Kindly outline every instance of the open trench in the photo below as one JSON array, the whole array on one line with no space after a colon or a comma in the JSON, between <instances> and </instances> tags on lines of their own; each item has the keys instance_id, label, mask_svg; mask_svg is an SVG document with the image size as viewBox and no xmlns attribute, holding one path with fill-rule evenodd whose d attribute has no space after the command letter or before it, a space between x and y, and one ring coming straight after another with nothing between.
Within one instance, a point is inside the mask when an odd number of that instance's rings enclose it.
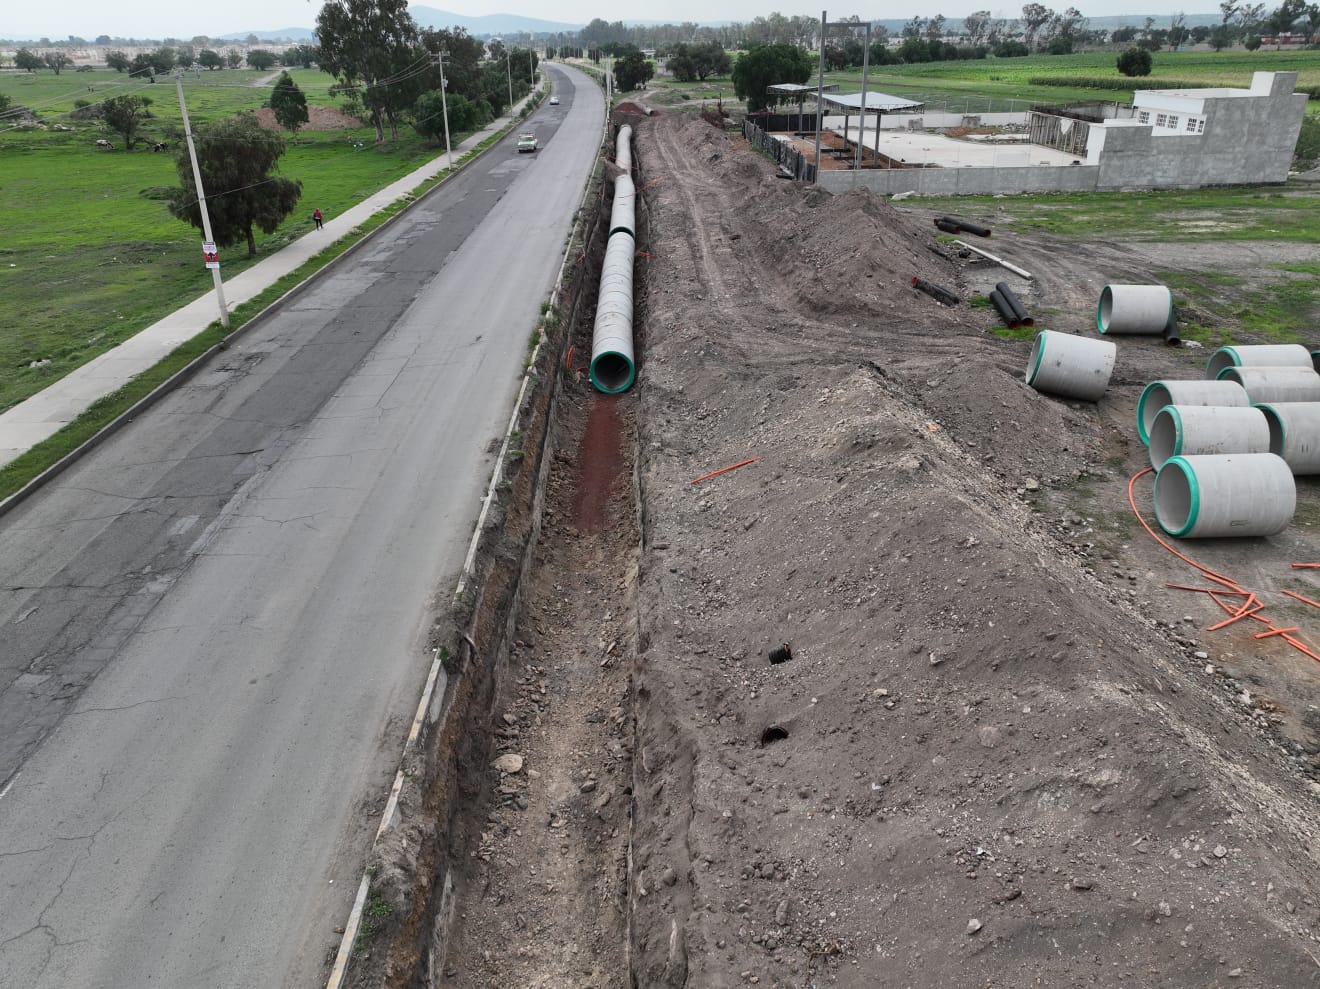
<instances>
[{"instance_id":1,"label":"open trench","mask_svg":"<svg viewBox=\"0 0 1320 989\"><path fill-rule=\"evenodd\" d=\"M637 402L635 394L604 395L592 390L584 369L590 358L592 310L589 306L573 330L551 437L541 532L508 660L495 687L489 762L470 767L467 786L481 795L466 811L461 853L455 854L453 919L443 966L433 984L448 987L538 987L542 989L611 989L630 986L627 899L631 826L633 737L632 674L636 651L636 602L639 526L634 474ZM599 257L586 263L598 273Z\"/></svg>"}]
</instances>

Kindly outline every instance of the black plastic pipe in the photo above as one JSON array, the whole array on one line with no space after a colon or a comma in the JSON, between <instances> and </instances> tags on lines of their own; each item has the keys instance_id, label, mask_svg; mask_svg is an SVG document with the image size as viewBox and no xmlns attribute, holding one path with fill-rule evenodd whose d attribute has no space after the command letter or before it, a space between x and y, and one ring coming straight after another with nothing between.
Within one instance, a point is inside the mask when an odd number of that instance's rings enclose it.
<instances>
[{"instance_id":1,"label":"black plastic pipe","mask_svg":"<svg viewBox=\"0 0 1320 989\"><path fill-rule=\"evenodd\" d=\"M995 288L1003 298L1014 310L1021 325L1028 327L1034 327L1034 320L1017 297L1006 283L1002 281L996 284Z\"/></svg>"},{"instance_id":2,"label":"black plastic pipe","mask_svg":"<svg viewBox=\"0 0 1320 989\"><path fill-rule=\"evenodd\" d=\"M997 289L990 292L989 299L1007 326L1012 329L1020 328L1021 324L1016 312L1003 297Z\"/></svg>"},{"instance_id":3,"label":"black plastic pipe","mask_svg":"<svg viewBox=\"0 0 1320 989\"><path fill-rule=\"evenodd\" d=\"M971 234L987 238L991 236L991 229L963 219L949 216L945 216L936 221L937 226L942 221L952 224L961 230Z\"/></svg>"},{"instance_id":4,"label":"black plastic pipe","mask_svg":"<svg viewBox=\"0 0 1320 989\"><path fill-rule=\"evenodd\" d=\"M934 220L934 225L943 232L954 234L960 233L962 228L956 223L944 218Z\"/></svg>"},{"instance_id":5,"label":"black plastic pipe","mask_svg":"<svg viewBox=\"0 0 1320 989\"><path fill-rule=\"evenodd\" d=\"M1180 332L1175 318L1171 310L1163 332L1164 343L1169 346L1181 346L1181 341Z\"/></svg>"},{"instance_id":6,"label":"black plastic pipe","mask_svg":"<svg viewBox=\"0 0 1320 989\"><path fill-rule=\"evenodd\" d=\"M919 290L929 295L945 305L953 306L958 304L960 300L956 295L944 288L914 276L912 280L912 285Z\"/></svg>"}]
</instances>

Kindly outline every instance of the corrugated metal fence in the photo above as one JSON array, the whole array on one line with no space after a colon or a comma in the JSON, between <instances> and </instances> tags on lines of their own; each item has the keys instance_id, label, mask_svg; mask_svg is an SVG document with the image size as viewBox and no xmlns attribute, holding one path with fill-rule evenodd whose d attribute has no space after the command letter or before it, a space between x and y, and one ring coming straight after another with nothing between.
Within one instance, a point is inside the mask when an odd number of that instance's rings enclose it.
<instances>
[{"instance_id":1,"label":"corrugated metal fence","mask_svg":"<svg viewBox=\"0 0 1320 989\"><path fill-rule=\"evenodd\" d=\"M792 145L767 133L750 120L745 119L743 127L745 137L752 145L770 155L794 179L806 182L815 182L816 168Z\"/></svg>"}]
</instances>

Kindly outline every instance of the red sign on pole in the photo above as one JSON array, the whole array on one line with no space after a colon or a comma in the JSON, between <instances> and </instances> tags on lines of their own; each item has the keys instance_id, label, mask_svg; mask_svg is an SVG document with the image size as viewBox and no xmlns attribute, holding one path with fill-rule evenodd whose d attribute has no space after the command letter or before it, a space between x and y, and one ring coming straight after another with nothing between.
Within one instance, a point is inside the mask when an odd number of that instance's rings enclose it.
<instances>
[{"instance_id":1,"label":"red sign on pole","mask_svg":"<svg viewBox=\"0 0 1320 989\"><path fill-rule=\"evenodd\" d=\"M218 255L216 244L213 242L203 242L202 248L205 262L205 267L209 269L218 269L220 265Z\"/></svg>"}]
</instances>

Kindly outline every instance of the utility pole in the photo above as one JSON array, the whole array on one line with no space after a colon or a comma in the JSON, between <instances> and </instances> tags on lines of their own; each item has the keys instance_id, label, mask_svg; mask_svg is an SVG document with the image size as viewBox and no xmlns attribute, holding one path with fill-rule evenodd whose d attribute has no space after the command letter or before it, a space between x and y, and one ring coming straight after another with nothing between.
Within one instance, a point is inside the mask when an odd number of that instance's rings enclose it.
<instances>
[{"instance_id":1,"label":"utility pole","mask_svg":"<svg viewBox=\"0 0 1320 989\"><path fill-rule=\"evenodd\" d=\"M506 47L506 73L508 80L509 108L509 113L512 120L513 115L513 95L511 79L511 49Z\"/></svg>"},{"instance_id":2,"label":"utility pole","mask_svg":"<svg viewBox=\"0 0 1320 989\"><path fill-rule=\"evenodd\" d=\"M441 81L442 105L442 114L444 121L444 130L445 138L447 170L452 171L453 167L450 140L450 134L447 116L447 101L446 97L447 83L444 73L444 60L448 54L447 50L432 56L433 64L439 65Z\"/></svg>"},{"instance_id":3,"label":"utility pole","mask_svg":"<svg viewBox=\"0 0 1320 989\"><path fill-rule=\"evenodd\" d=\"M819 174L821 163L821 133L823 126L823 99L824 49L826 41L827 19L827 11L822 10L821 18L821 28L819 40L819 57L817 103L817 123L815 141L815 182L819 183Z\"/></svg>"},{"instance_id":4,"label":"utility pole","mask_svg":"<svg viewBox=\"0 0 1320 989\"><path fill-rule=\"evenodd\" d=\"M213 238L201 175L182 87L182 74L177 74L176 85L190 160L197 193L203 229L204 241L213 244ZM217 261L216 266L212 268L214 285L219 308L222 327L227 331L229 327L229 318L223 291L222 279Z\"/></svg>"}]
</instances>

